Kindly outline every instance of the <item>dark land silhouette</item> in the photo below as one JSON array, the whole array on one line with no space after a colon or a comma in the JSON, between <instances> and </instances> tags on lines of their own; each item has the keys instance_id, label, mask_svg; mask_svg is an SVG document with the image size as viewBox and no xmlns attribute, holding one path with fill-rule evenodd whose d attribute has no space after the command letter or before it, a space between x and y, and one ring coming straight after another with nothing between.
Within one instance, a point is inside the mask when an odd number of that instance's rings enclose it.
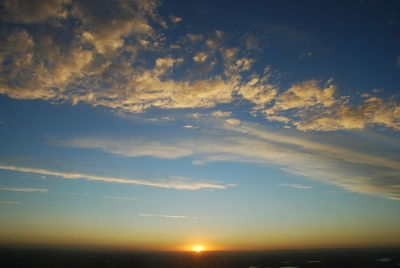
<instances>
[{"instance_id":1,"label":"dark land silhouette","mask_svg":"<svg viewBox=\"0 0 400 268\"><path fill-rule=\"evenodd\" d=\"M232 268L241 267L250 268L273 267L297 268L363 267L400 267L400 248L388 248L309 250L283 251L249 251L203 252L199 254L192 252L138 252L102 250L90 250L30 248L2 248L0 255L0 267L84 267L88 268L95 267L126 267L149 268L158 267L191 268L220 268L227 267Z\"/></svg>"}]
</instances>

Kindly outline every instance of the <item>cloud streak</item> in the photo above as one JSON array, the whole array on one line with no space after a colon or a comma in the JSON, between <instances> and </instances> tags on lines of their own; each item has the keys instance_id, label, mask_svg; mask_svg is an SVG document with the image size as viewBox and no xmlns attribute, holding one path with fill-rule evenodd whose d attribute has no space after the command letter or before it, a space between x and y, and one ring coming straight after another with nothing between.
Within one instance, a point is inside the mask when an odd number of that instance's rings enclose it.
<instances>
[{"instance_id":1,"label":"cloud streak","mask_svg":"<svg viewBox=\"0 0 400 268\"><path fill-rule=\"evenodd\" d=\"M291 188L300 189L310 189L313 187L307 186L306 186L298 184L280 184L278 185Z\"/></svg>"},{"instance_id":2,"label":"cloud streak","mask_svg":"<svg viewBox=\"0 0 400 268\"><path fill-rule=\"evenodd\" d=\"M130 201L135 201L139 199L137 198L132 197L118 196L102 196L102 198L109 199L123 200Z\"/></svg>"},{"instance_id":3,"label":"cloud streak","mask_svg":"<svg viewBox=\"0 0 400 268\"><path fill-rule=\"evenodd\" d=\"M399 147L376 143L367 138L356 138L346 135L334 133L321 135L317 133L309 134L293 130L287 130L273 131L257 124L236 120L234 124L227 122L225 118L215 119L214 123L206 122L208 128L213 130L214 137L202 136L200 129L198 133L189 133L177 140L169 139L167 144L161 140L156 143L161 145L159 151L152 140L134 140L116 136L111 139L93 138L76 138L69 140L60 141L59 145L83 148L97 148L113 154L117 154L130 157L139 156L149 156L159 158L166 158L164 151L165 145L177 151L185 150L185 154L170 155L169 158L191 157L194 164L199 165L219 161L251 163L260 163L267 166L272 166L309 179L338 186L350 191L382 196L393 200L400 196L400 164L396 156L399 152ZM148 146L152 148L150 153L147 148ZM117 150L123 146L124 150Z\"/></svg>"},{"instance_id":4,"label":"cloud streak","mask_svg":"<svg viewBox=\"0 0 400 268\"><path fill-rule=\"evenodd\" d=\"M0 201L0 205L11 205L22 204L22 202L16 201Z\"/></svg>"},{"instance_id":5,"label":"cloud streak","mask_svg":"<svg viewBox=\"0 0 400 268\"><path fill-rule=\"evenodd\" d=\"M82 179L90 181L95 181L111 183L140 185L155 187L185 190L215 189L225 189L229 186L219 183L215 182L196 181L186 178L178 177L173 177L167 180L156 181L128 179L112 177L107 177L87 174L73 173L52 171L44 169L30 168L25 167L13 166L0 165L0 169L13 171L20 172L54 176L73 180Z\"/></svg>"},{"instance_id":6,"label":"cloud streak","mask_svg":"<svg viewBox=\"0 0 400 268\"><path fill-rule=\"evenodd\" d=\"M47 193L48 191L48 189L42 188L36 188L18 187L12 187L0 186L0 191L8 191L25 192L36 192Z\"/></svg>"},{"instance_id":7,"label":"cloud streak","mask_svg":"<svg viewBox=\"0 0 400 268\"><path fill-rule=\"evenodd\" d=\"M180 215L164 215L152 214L140 213L136 215L142 217L155 217L171 219L198 219L197 217L193 217Z\"/></svg>"}]
</instances>

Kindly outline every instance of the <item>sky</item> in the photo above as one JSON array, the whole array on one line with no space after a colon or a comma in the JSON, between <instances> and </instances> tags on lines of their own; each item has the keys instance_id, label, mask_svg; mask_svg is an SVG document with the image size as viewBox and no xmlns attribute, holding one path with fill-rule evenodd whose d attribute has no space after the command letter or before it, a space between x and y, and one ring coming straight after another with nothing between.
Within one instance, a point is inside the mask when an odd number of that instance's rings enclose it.
<instances>
[{"instance_id":1,"label":"sky","mask_svg":"<svg viewBox=\"0 0 400 268\"><path fill-rule=\"evenodd\" d=\"M400 246L400 113L399 96L400 74L400 2L392 0L328 1L248 1L66 0L3 0L0 5L0 244L7 246L29 246L150 250L190 250L200 246L207 250L255 250Z\"/></svg>"}]
</instances>

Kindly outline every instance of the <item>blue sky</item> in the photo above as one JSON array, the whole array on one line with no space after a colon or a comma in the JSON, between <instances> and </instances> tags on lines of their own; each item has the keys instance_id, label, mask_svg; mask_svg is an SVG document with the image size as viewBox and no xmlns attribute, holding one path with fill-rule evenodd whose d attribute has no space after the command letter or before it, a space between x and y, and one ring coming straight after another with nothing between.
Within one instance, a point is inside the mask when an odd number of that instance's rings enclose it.
<instances>
[{"instance_id":1,"label":"blue sky","mask_svg":"<svg viewBox=\"0 0 400 268\"><path fill-rule=\"evenodd\" d=\"M398 89L400 78L399 4L395 1L222 1L103 1L99 2L60 0L56 1L4 1L1 8L0 93L0 207L2 215L0 231L6 244L97 246L142 249L182 250L201 243L206 249L260 249L368 246L398 246L400 185L399 152L400 111Z\"/></svg>"}]
</instances>

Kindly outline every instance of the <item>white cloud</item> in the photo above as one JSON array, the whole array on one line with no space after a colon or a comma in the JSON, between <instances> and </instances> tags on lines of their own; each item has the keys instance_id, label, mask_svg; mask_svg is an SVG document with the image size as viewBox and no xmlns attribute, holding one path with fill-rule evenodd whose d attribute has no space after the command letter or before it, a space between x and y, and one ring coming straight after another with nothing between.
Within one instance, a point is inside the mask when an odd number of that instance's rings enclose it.
<instances>
[{"instance_id":1,"label":"white cloud","mask_svg":"<svg viewBox=\"0 0 400 268\"><path fill-rule=\"evenodd\" d=\"M194 217L179 215L163 215L153 214L139 213L141 214L137 214L137 216L146 217L158 217L162 218L177 219L198 219L198 217Z\"/></svg>"},{"instance_id":2,"label":"white cloud","mask_svg":"<svg viewBox=\"0 0 400 268\"><path fill-rule=\"evenodd\" d=\"M224 161L263 164L267 166L274 166L293 174L299 175L309 179L338 186L350 191L371 194L393 199L400 197L399 181L400 173L400 164L396 157L399 147L373 143L370 138L359 138L335 133L320 135L316 133L310 134L288 129L277 131L272 131L255 124L242 121L237 124L223 124L226 119L215 119L215 124L212 128L207 120L208 127L215 133L214 137L202 136L201 132L194 133L190 136L182 137L178 140L168 140L168 144L160 140L155 146L153 141L141 141L142 148L152 147L152 152L146 154L153 157L164 158L163 149L167 144L178 151L185 150L186 154L176 154L173 158L189 157L193 158L193 164L198 165L206 164L207 162ZM116 137L113 140L115 147L119 143L127 148L136 148L136 140L120 139ZM90 138L80 140L72 139L73 142L65 141L61 143L69 146L86 147L90 142ZM94 139L99 146L95 147L115 154L115 149L109 147L108 140L101 141ZM126 152L125 156L139 155ZM105 147L100 147L101 143ZM390 138L387 142L391 142Z\"/></svg>"},{"instance_id":3,"label":"white cloud","mask_svg":"<svg viewBox=\"0 0 400 268\"><path fill-rule=\"evenodd\" d=\"M208 56L207 55L206 53L202 52L198 52L193 58L194 61L197 62L202 62L206 61Z\"/></svg>"},{"instance_id":4,"label":"white cloud","mask_svg":"<svg viewBox=\"0 0 400 268\"><path fill-rule=\"evenodd\" d=\"M230 119L226 119L225 121L227 124L234 125L238 125L242 122L240 120L232 118L228 118Z\"/></svg>"},{"instance_id":5,"label":"white cloud","mask_svg":"<svg viewBox=\"0 0 400 268\"><path fill-rule=\"evenodd\" d=\"M23 202L15 201L0 201L0 205L5 205L10 204L11 205L16 204L20 204Z\"/></svg>"},{"instance_id":6,"label":"white cloud","mask_svg":"<svg viewBox=\"0 0 400 268\"><path fill-rule=\"evenodd\" d=\"M342 96L331 80L324 83L314 79L295 83L287 89L280 88L279 73L268 66L262 71L255 67L257 56L249 56L260 50L259 40L252 34L247 34L234 45L227 46L228 34L218 30L205 34L186 34L183 39L171 40L162 29L168 27L167 21L178 22L182 19L172 14L164 20L157 10L161 2L154 0L132 0L94 1L48 0L16 1L6 0L3 6L2 21L21 23L21 27L6 27L1 35L0 68L0 93L16 99L41 99L55 103L68 102L75 104L83 102L93 106L102 106L121 113L142 113L152 108L166 109L199 108L212 108L222 104L242 104L245 99L254 115L263 110L266 120L282 122L303 131L333 131L345 129L363 129L369 126L377 125L400 130L399 116L400 107L395 100L364 95L361 101L350 103L350 96ZM311 40L306 34L287 27L269 25L264 30L288 40ZM306 50L299 58L312 57L312 52ZM69 38L61 39L54 35L63 31ZM53 27L35 27L47 23ZM146 57L149 51L154 57ZM71 19L78 23L70 24Z\"/></svg>"},{"instance_id":7,"label":"white cloud","mask_svg":"<svg viewBox=\"0 0 400 268\"><path fill-rule=\"evenodd\" d=\"M107 177L95 175L63 172L53 171L42 169L13 166L0 165L0 169L5 170L9 170L18 172L31 173L61 177L61 178L74 180L78 179L82 179L90 181L95 181L113 183L124 184L128 184L148 186L174 189L185 190L215 189L225 189L229 186L216 182L196 181L188 178L182 179L173 178L156 181L146 180L129 179L113 177Z\"/></svg>"},{"instance_id":8,"label":"white cloud","mask_svg":"<svg viewBox=\"0 0 400 268\"><path fill-rule=\"evenodd\" d=\"M161 143L157 141L150 141L135 139L127 139L124 141L121 140L115 141L115 139L87 138L77 138L66 141L56 140L51 141L52 144L57 145L61 145L74 147L87 148L97 148L109 152L116 154L121 155L132 157L151 156L159 158L172 159L191 155L192 153L189 148L181 148L177 147L173 144L169 144Z\"/></svg>"},{"instance_id":9,"label":"white cloud","mask_svg":"<svg viewBox=\"0 0 400 268\"><path fill-rule=\"evenodd\" d=\"M319 131L333 131L345 129L363 129L370 125L379 125L395 129L400 131L399 113L400 115L400 105L392 100L385 100L366 93L361 96L363 98L359 104L351 104L347 101L348 97L342 96L338 96L337 87L329 80L324 86L318 80L310 80L294 85L286 91L275 97L273 106L264 110L266 120L285 122L293 124L298 129L304 131L314 130Z\"/></svg>"},{"instance_id":10,"label":"white cloud","mask_svg":"<svg viewBox=\"0 0 400 268\"><path fill-rule=\"evenodd\" d=\"M223 117L227 117L231 116L232 112L227 112L226 110L226 112L218 110L213 112L212 111L211 115L218 118Z\"/></svg>"},{"instance_id":11,"label":"white cloud","mask_svg":"<svg viewBox=\"0 0 400 268\"><path fill-rule=\"evenodd\" d=\"M14 187L0 186L0 191L9 191L26 192L36 192L47 193L48 191L48 189L42 188L37 188L19 187Z\"/></svg>"},{"instance_id":12,"label":"white cloud","mask_svg":"<svg viewBox=\"0 0 400 268\"><path fill-rule=\"evenodd\" d=\"M194 129L198 128L198 127L191 125L184 125L183 128L190 129Z\"/></svg>"},{"instance_id":13,"label":"white cloud","mask_svg":"<svg viewBox=\"0 0 400 268\"><path fill-rule=\"evenodd\" d=\"M109 199L124 200L131 201L135 201L139 199L137 198L132 197L120 196L102 196L102 198Z\"/></svg>"},{"instance_id":14,"label":"white cloud","mask_svg":"<svg viewBox=\"0 0 400 268\"><path fill-rule=\"evenodd\" d=\"M310 189L313 187L307 186L306 186L298 184L278 184L281 186L293 188L300 189Z\"/></svg>"},{"instance_id":15,"label":"white cloud","mask_svg":"<svg viewBox=\"0 0 400 268\"><path fill-rule=\"evenodd\" d=\"M70 0L20 0L22 1L5 0L3 3L3 7L6 12L2 14L4 16L3 20L15 22L26 23L33 23L45 21L50 18L66 18L67 12L64 5L70 2Z\"/></svg>"}]
</instances>

